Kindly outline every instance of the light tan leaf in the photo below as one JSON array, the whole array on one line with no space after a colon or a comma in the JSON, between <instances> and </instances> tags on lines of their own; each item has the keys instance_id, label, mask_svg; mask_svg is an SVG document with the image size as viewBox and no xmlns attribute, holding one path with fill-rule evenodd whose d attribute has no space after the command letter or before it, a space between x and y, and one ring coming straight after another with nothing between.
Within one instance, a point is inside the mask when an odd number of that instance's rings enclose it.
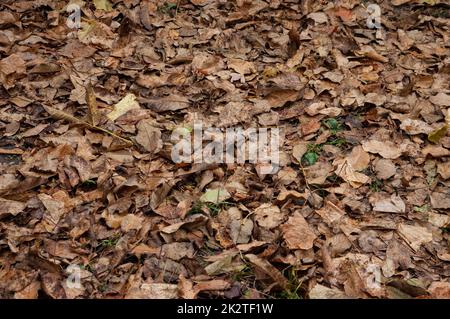
<instances>
[{"instance_id":1,"label":"light tan leaf","mask_svg":"<svg viewBox=\"0 0 450 319\"><path fill-rule=\"evenodd\" d=\"M395 159L401 156L403 154L402 153L401 149L397 145L390 141L384 141L370 140L368 141L364 141L362 144L363 149L367 152L374 153L381 155L383 158L390 159Z\"/></svg>"},{"instance_id":2,"label":"light tan leaf","mask_svg":"<svg viewBox=\"0 0 450 319\"><path fill-rule=\"evenodd\" d=\"M282 221L284 216L281 212L278 206L271 205L270 203L266 203L256 208L254 213L256 218L256 221L260 227L271 229L278 226Z\"/></svg>"},{"instance_id":3,"label":"light tan leaf","mask_svg":"<svg viewBox=\"0 0 450 319\"><path fill-rule=\"evenodd\" d=\"M325 286L318 284L317 284L310 290L309 294L309 298L312 299L347 299L350 298L346 296L345 293L335 288L329 288Z\"/></svg>"},{"instance_id":4,"label":"light tan leaf","mask_svg":"<svg viewBox=\"0 0 450 319\"><path fill-rule=\"evenodd\" d=\"M441 177L445 180L449 179L450 177L450 161L449 161L442 163L438 163L437 166L437 171Z\"/></svg>"},{"instance_id":5,"label":"light tan leaf","mask_svg":"<svg viewBox=\"0 0 450 319\"><path fill-rule=\"evenodd\" d=\"M377 194L374 198L370 198L371 203L372 202L374 212L375 211L391 213L403 213L406 211L406 207L404 201L398 196L394 194L392 194L389 198L387 194Z\"/></svg>"},{"instance_id":6,"label":"light tan leaf","mask_svg":"<svg viewBox=\"0 0 450 319\"><path fill-rule=\"evenodd\" d=\"M139 104L136 100L136 96L134 94L130 93L129 93L121 100L116 104L114 106L114 110L108 114L107 115L108 119L112 121L114 121L118 118L126 113L130 110L132 109L136 109L140 108Z\"/></svg>"},{"instance_id":7,"label":"light tan leaf","mask_svg":"<svg viewBox=\"0 0 450 319\"><path fill-rule=\"evenodd\" d=\"M215 189L207 189L207 191L200 197L200 201L205 202L213 203L217 204L222 202L226 200L231 197L231 196L228 191L224 188L219 188Z\"/></svg>"},{"instance_id":8,"label":"light tan leaf","mask_svg":"<svg viewBox=\"0 0 450 319\"><path fill-rule=\"evenodd\" d=\"M410 119L407 119L403 120L400 126L400 128L410 135L424 134L428 134L432 132L434 130L433 129L430 125L423 121L419 120Z\"/></svg>"},{"instance_id":9,"label":"light tan leaf","mask_svg":"<svg viewBox=\"0 0 450 319\"><path fill-rule=\"evenodd\" d=\"M380 179L384 180L388 179L394 175L396 174L396 167L394 163L390 160L386 159L380 159L374 164L374 169L377 175L377 178Z\"/></svg>"},{"instance_id":10,"label":"light tan leaf","mask_svg":"<svg viewBox=\"0 0 450 319\"><path fill-rule=\"evenodd\" d=\"M128 214L122 218L120 222L120 226L122 231L127 232L133 230L138 230L142 228L142 225L144 218L133 214Z\"/></svg>"},{"instance_id":11,"label":"light tan leaf","mask_svg":"<svg viewBox=\"0 0 450 319\"><path fill-rule=\"evenodd\" d=\"M416 251L418 251L421 245L432 241L433 237L431 232L427 228L420 226L416 226L404 224L400 224L398 227L398 232L401 237Z\"/></svg>"},{"instance_id":12,"label":"light tan leaf","mask_svg":"<svg viewBox=\"0 0 450 319\"><path fill-rule=\"evenodd\" d=\"M9 215L15 216L22 212L26 207L26 203L24 203L17 201L9 200L1 198L0 199L0 217L4 215L6 215L11 214Z\"/></svg>"},{"instance_id":13,"label":"light tan leaf","mask_svg":"<svg viewBox=\"0 0 450 319\"><path fill-rule=\"evenodd\" d=\"M143 283L138 287L134 287L130 288L125 297L127 299L174 299L178 298L178 289L177 285L173 284L161 283Z\"/></svg>"},{"instance_id":14,"label":"light tan leaf","mask_svg":"<svg viewBox=\"0 0 450 319\"><path fill-rule=\"evenodd\" d=\"M366 168L369 164L370 158L369 154L365 152L361 146L355 146L352 151L346 158L342 159L336 159L333 163L336 167L335 173L349 183L352 187L356 188L360 186L369 182L371 178L361 173L357 172L358 170L362 170Z\"/></svg>"},{"instance_id":15,"label":"light tan leaf","mask_svg":"<svg viewBox=\"0 0 450 319\"><path fill-rule=\"evenodd\" d=\"M228 67L234 70L238 73L243 75L248 74L250 74L256 72L256 68L252 62L247 61L239 59L229 59L227 65L228 63Z\"/></svg>"}]
</instances>

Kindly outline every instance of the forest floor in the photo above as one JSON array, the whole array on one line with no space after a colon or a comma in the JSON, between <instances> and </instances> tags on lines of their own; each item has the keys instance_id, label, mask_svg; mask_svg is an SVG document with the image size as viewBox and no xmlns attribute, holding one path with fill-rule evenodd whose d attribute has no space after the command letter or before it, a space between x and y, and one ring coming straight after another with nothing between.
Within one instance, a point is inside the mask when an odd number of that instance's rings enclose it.
<instances>
[{"instance_id":1,"label":"forest floor","mask_svg":"<svg viewBox=\"0 0 450 319\"><path fill-rule=\"evenodd\" d=\"M0 298L450 298L450 132L450 5L438 0L333 1L195 0L164 1L110 0L2 0L0 10ZM240 163L174 161L172 132L178 131L190 137L195 122L202 122L203 128L217 128L216 137L228 127L280 129L278 170L267 174L268 162Z\"/></svg>"}]
</instances>

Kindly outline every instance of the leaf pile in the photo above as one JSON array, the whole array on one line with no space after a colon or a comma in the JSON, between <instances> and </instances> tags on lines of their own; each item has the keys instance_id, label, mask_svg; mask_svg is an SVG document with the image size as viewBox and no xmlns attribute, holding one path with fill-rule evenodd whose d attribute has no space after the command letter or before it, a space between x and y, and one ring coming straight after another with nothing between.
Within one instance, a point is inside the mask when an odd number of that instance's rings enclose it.
<instances>
[{"instance_id":1,"label":"leaf pile","mask_svg":"<svg viewBox=\"0 0 450 319\"><path fill-rule=\"evenodd\" d=\"M325 1L212 0L152 1L122 0L2 0L0 12L0 298L450 298L450 134L450 84L449 5L444 1L385 0L380 2L382 29L367 28L368 12L364 1L349 0ZM263 175L260 164L193 164L172 162L170 134L178 127L190 133L196 119L211 127L278 127L282 132L279 172L273 175ZM68 28L69 3L81 6L81 29ZM79 274L80 286L70 284L74 274Z\"/></svg>"}]
</instances>

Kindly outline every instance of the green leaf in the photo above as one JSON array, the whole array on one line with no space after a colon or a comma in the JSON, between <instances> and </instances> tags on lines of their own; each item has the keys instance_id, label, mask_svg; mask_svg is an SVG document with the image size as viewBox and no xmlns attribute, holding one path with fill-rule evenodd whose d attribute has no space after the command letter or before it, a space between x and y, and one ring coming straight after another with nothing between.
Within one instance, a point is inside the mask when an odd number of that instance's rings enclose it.
<instances>
[{"instance_id":1,"label":"green leaf","mask_svg":"<svg viewBox=\"0 0 450 319\"><path fill-rule=\"evenodd\" d=\"M337 120L334 118L330 118L324 121L324 125L331 131L335 134L336 133L342 129L341 123Z\"/></svg>"},{"instance_id":2,"label":"green leaf","mask_svg":"<svg viewBox=\"0 0 450 319\"><path fill-rule=\"evenodd\" d=\"M319 157L317 153L313 152L308 152L302 157L309 166L315 164L317 162L318 158Z\"/></svg>"}]
</instances>

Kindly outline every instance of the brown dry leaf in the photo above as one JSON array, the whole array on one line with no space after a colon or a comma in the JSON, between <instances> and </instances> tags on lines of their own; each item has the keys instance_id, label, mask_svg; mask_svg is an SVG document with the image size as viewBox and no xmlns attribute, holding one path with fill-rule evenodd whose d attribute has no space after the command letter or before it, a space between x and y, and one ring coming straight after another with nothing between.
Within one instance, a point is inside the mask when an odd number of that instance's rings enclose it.
<instances>
[{"instance_id":1,"label":"brown dry leaf","mask_svg":"<svg viewBox=\"0 0 450 319\"><path fill-rule=\"evenodd\" d=\"M218 217L219 217L219 223L225 225L228 233L231 239L234 244L239 244L248 243L251 237L252 232L254 227L253 221L248 218L242 218L242 213L237 207L232 207L227 210L220 213Z\"/></svg>"},{"instance_id":2,"label":"brown dry leaf","mask_svg":"<svg viewBox=\"0 0 450 319\"><path fill-rule=\"evenodd\" d=\"M438 163L437 166L437 171L444 180L446 180L450 178L450 161L449 161L442 163Z\"/></svg>"},{"instance_id":3,"label":"brown dry leaf","mask_svg":"<svg viewBox=\"0 0 450 319\"><path fill-rule=\"evenodd\" d=\"M268 203L262 205L255 209L254 213L256 218L256 221L259 226L264 228L271 229L276 227L281 224L284 218L284 214L282 214L278 206L272 205Z\"/></svg>"},{"instance_id":4,"label":"brown dry leaf","mask_svg":"<svg viewBox=\"0 0 450 319\"><path fill-rule=\"evenodd\" d=\"M427 228L420 226L416 226L405 224L400 224L397 230L399 234L406 242L410 247L416 251L418 251L421 245L431 242L433 239L432 233Z\"/></svg>"},{"instance_id":5,"label":"brown dry leaf","mask_svg":"<svg viewBox=\"0 0 450 319\"><path fill-rule=\"evenodd\" d=\"M377 52L376 51L374 48L368 45L363 45L360 50L356 51L357 54L360 55L367 57L379 62L385 63L389 62L389 59L383 56Z\"/></svg>"},{"instance_id":6,"label":"brown dry leaf","mask_svg":"<svg viewBox=\"0 0 450 319\"><path fill-rule=\"evenodd\" d=\"M300 213L296 212L289 219L286 223L281 226L282 233L287 245L291 249L302 249L304 250L311 249L316 238L315 234L311 228L308 223Z\"/></svg>"},{"instance_id":7,"label":"brown dry leaf","mask_svg":"<svg viewBox=\"0 0 450 319\"><path fill-rule=\"evenodd\" d=\"M171 95L171 96L159 98L145 99L142 100L149 108L156 112L176 111L190 107L190 102L186 97L178 95Z\"/></svg>"},{"instance_id":8,"label":"brown dry leaf","mask_svg":"<svg viewBox=\"0 0 450 319\"><path fill-rule=\"evenodd\" d=\"M14 293L14 299L38 299L38 295L39 291L41 288L41 283L38 281L34 281L29 285L22 290Z\"/></svg>"},{"instance_id":9,"label":"brown dry leaf","mask_svg":"<svg viewBox=\"0 0 450 319\"><path fill-rule=\"evenodd\" d=\"M203 281L197 282L195 286L194 287L195 296L199 293L203 291L221 291L226 290L230 288L230 284L228 281L220 279L214 279L216 280Z\"/></svg>"},{"instance_id":10,"label":"brown dry leaf","mask_svg":"<svg viewBox=\"0 0 450 319\"><path fill-rule=\"evenodd\" d=\"M395 165L391 160L385 159L379 159L376 163L374 167L375 171L377 175L377 178L384 180L388 179L396 174L397 170Z\"/></svg>"},{"instance_id":11,"label":"brown dry leaf","mask_svg":"<svg viewBox=\"0 0 450 319\"><path fill-rule=\"evenodd\" d=\"M325 183L326 179L330 174L333 170L333 169L332 165L327 162L323 161L319 161L314 164L314 165L307 167L303 169L305 175L306 181L310 184L316 184L320 185Z\"/></svg>"},{"instance_id":12,"label":"brown dry leaf","mask_svg":"<svg viewBox=\"0 0 450 319\"><path fill-rule=\"evenodd\" d=\"M422 153L424 156L429 155L433 156L434 157L443 157L450 156L450 150L447 149L441 146L433 145L428 145L422 149Z\"/></svg>"},{"instance_id":13,"label":"brown dry leaf","mask_svg":"<svg viewBox=\"0 0 450 319\"><path fill-rule=\"evenodd\" d=\"M318 210L316 210L316 213L321 216L324 221L329 225L331 226L336 222L340 220L345 214L345 211L344 211L340 208L331 202L327 200L324 206L324 207Z\"/></svg>"},{"instance_id":14,"label":"brown dry leaf","mask_svg":"<svg viewBox=\"0 0 450 319\"><path fill-rule=\"evenodd\" d=\"M162 246L161 251L161 255L165 257L169 258L173 260L178 261L186 257L189 258L193 258L195 251L193 246L192 243L180 242L176 242L174 243L166 244Z\"/></svg>"},{"instance_id":15,"label":"brown dry leaf","mask_svg":"<svg viewBox=\"0 0 450 319\"><path fill-rule=\"evenodd\" d=\"M272 278L278 285L284 289L288 286L288 280L272 265L266 260L259 257L253 254L246 254L245 257L247 259L261 271Z\"/></svg>"},{"instance_id":16,"label":"brown dry leaf","mask_svg":"<svg viewBox=\"0 0 450 319\"><path fill-rule=\"evenodd\" d=\"M89 82L86 88L86 102L88 106L89 115L91 124L95 126L98 124L99 120L99 116L96 98L91 82Z\"/></svg>"},{"instance_id":17,"label":"brown dry leaf","mask_svg":"<svg viewBox=\"0 0 450 319\"><path fill-rule=\"evenodd\" d=\"M30 129L26 131L21 134L20 135L21 138L30 137L38 135L45 129L48 127L48 124L40 124L36 126L35 127Z\"/></svg>"},{"instance_id":18,"label":"brown dry leaf","mask_svg":"<svg viewBox=\"0 0 450 319\"><path fill-rule=\"evenodd\" d=\"M370 160L369 154L365 152L361 146L356 146L352 151L349 156L343 159L336 159L333 163L336 167L335 173L342 178L352 186L356 188L371 181L369 177L356 171L365 169L368 165Z\"/></svg>"},{"instance_id":19,"label":"brown dry leaf","mask_svg":"<svg viewBox=\"0 0 450 319\"><path fill-rule=\"evenodd\" d=\"M349 297L345 295L345 293L335 288L329 288L325 286L319 284L315 284L315 286L310 290L308 295L310 299L349 299Z\"/></svg>"},{"instance_id":20,"label":"brown dry leaf","mask_svg":"<svg viewBox=\"0 0 450 319\"><path fill-rule=\"evenodd\" d=\"M395 159L401 156L402 154L401 148L400 148L392 142L390 141L384 141L370 140L368 141L364 141L362 144L364 151L381 155L383 158L390 159Z\"/></svg>"},{"instance_id":21,"label":"brown dry leaf","mask_svg":"<svg viewBox=\"0 0 450 319\"><path fill-rule=\"evenodd\" d=\"M256 69L253 63L244 60L238 59L229 59L227 63L229 68L233 69L233 70L242 75L250 74L256 72Z\"/></svg>"},{"instance_id":22,"label":"brown dry leaf","mask_svg":"<svg viewBox=\"0 0 450 319\"><path fill-rule=\"evenodd\" d=\"M436 105L444 107L449 107L450 105L450 94L446 94L446 93L441 92L432 97L431 95L430 100L431 102Z\"/></svg>"},{"instance_id":23,"label":"brown dry leaf","mask_svg":"<svg viewBox=\"0 0 450 319\"><path fill-rule=\"evenodd\" d=\"M161 283L143 283L139 286L130 288L125 296L126 299L178 299L178 289L177 285L173 284Z\"/></svg>"},{"instance_id":24,"label":"brown dry leaf","mask_svg":"<svg viewBox=\"0 0 450 319\"><path fill-rule=\"evenodd\" d=\"M144 148L148 152L152 154L159 152L162 148L161 131L156 127L155 127L153 122L149 120L142 120L137 124L138 133L136 137L136 142Z\"/></svg>"},{"instance_id":25,"label":"brown dry leaf","mask_svg":"<svg viewBox=\"0 0 450 319\"><path fill-rule=\"evenodd\" d=\"M10 215L15 216L22 212L23 212L26 207L26 203L0 198L0 217L10 214Z\"/></svg>"},{"instance_id":26,"label":"brown dry leaf","mask_svg":"<svg viewBox=\"0 0 450 319\"><path fill-rule=\"evenodd\" d=\"M45 206L46 210L43 217L42 224L45 230L51 233L55 228L64 214L65 213L64 208L64 203L59 200L53 198L53 197L46 194L39 194L38 197L41 202Z\"/></svg>"},{"instance_id":27,"label":"brown dry leaf","mask_svg":"<svg viewBox=\"0 0 450 319\"><path fill-rule=\"evenodd\" d=\"M393 194L390 196L386 194L376 194L376 196L371 197L370 200L374 211L390 213L403 213L407 210L404 202L401 197Z\"/></svg>"},{"instance_id":28,"label":"brown dry leaf","mask_svg":"<svg viewBox=\"0 0 450 319\"><path fill-rule=\"evenodd\" d=\"M441 299L450 299L450 283L448 282L433 282L428 288L428 290L432 298Z\"/></svg>"},{"instance_id":29,"label":"brown dry leaf","mask_svg":"<svg viewBox=\"0 0 450 319\"><path fill-rule=\"evenodd\" d=\"M127 232L133 230L138 230L142 228L142 224L144 220L144 218L133 214L129 214L120 219L120 225L121 229L123 232Z\"/></svg>"},{"instance_id":30,"label":"brown dry leaf","mask_svg":"<svg viewBox=\"0 0 450 319\"><path fill-rule=\"evenodd\" d=\"M423 121L411 119L409 119L408 118L403 120L400 126L400 128L406 132L406 133L411 135L424 134L428 134L433 131L433 129L430 125Z\"/></svg>"},{"instance_id":31,"label":"brown dry leaf","mask_svg":"<svg viewBox=\"0 0 450 319\"><path fill-rule=\"evenodd\" d=\"M448 189L444 190L431 193L430 198L431 206L436 209L450 209L450 194Z\"/></svg>"}]
</instances>

